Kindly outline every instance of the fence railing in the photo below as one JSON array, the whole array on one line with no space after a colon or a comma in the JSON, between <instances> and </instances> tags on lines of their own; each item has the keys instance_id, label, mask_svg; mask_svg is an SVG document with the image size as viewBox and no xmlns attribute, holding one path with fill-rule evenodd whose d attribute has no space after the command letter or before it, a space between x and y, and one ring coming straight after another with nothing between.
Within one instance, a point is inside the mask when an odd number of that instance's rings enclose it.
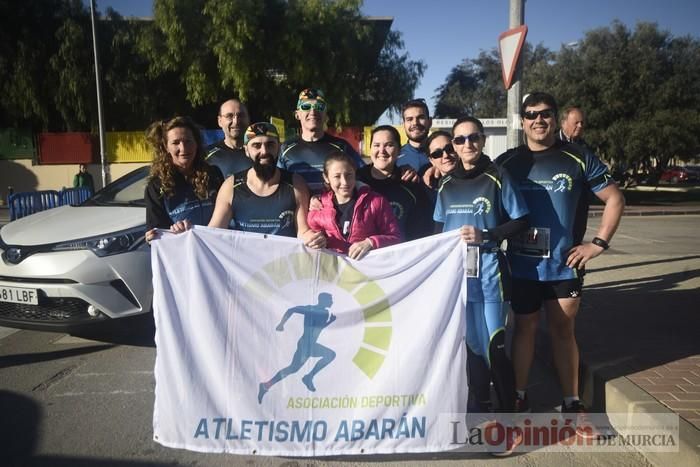
<instances>
[{"instance_id":1,"label":"fence railing","mask_svg":"<svg viewBox=\"0 0 700 467\"><path fill-rule=\"evenodd\" d=\"M92 191L85 186L80 188L65 188L59 192L55 190L48 190L29 192L24 192L14 193L9 196L8 201L11 221L17 219L42 211L54 208L63 205L74 205L82 203L92 195Z\"/></svg>"}]
</instances>

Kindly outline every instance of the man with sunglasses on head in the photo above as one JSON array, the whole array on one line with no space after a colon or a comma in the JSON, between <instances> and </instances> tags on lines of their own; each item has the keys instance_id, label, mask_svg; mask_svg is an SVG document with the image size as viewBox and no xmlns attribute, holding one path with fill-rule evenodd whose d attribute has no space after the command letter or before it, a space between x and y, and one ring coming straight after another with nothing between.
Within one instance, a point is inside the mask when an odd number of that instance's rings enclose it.
<instances>
[{"instance_id":1,"label":"man with sunglasses on head","mask_svg":"<svg viewBox=\"0 0 700 467\"><path fill-rule=\"evenodd\" d=\"M252 166L252 162L246 155L244 149L244 133L250 122L249 114L245 105L239 99L229 99L220 105L217 122L224 134L224 139L211 145L207 149L206 161L211 165L217 166L226 178L233 174L247 169Z\"/></svg>"},{"instance_id":2,"label":"man with sunglasses on head","mask_svg":"<svg viewBox=\"0 0 700 467\"><path fill-rule=\"evenodd\" d=\"M250 232L300 238L310 248L323 248L326 244L325 233L312 231L306 222L309 200L308 190L301 176L279 169L276 165L280 147L278 132L274 125L266 122L260 122L250 125L244 132L244 150L252 163L252 167L229 177L219 189L213 214L208 226ZM183 225L181 230L186 230L190 225Z\"/></svg>"},{"instance_id":3,"label":"man with sunglasses on head","mask_svg":"<svg viewBox=\"0 0 700 467\"><path fill-rule=\"evenodd\" d=\"M426 155L428 134L432 124L432 120L429 115L429 109L424 99L412 99L402 105L402 118L404 129L408 139L407 143L401 147L401 151L397 163L398 166L410 166L421 175L431 165Z\"/></svg>"},{"instance_id":4,"label":"man with sunglasses on head","mask_svg":"<svg viewBox=\"0 0 700 467\"><path fill-rule=\"evenodd\" d=\"M303 177L312 193L317 194L323 190L323 166L328 154L338 150L342 151L354 159L358 167L363 167L365 163L359 155L347 141L341 138L333 136L325 132L327 104L323 92L318 89L307 88L300 92L296 106L295 117L300 123L300 135L289 140L283 145L280 157L278 161L278 167L300 175Z\"/></svg>"},{"instance_id":5,"label":"man with sunglasses on head","mask_svg":"<svg viewBox=\"0 0 700 467\"><path fill-rule=\"evenodd\" d=\"M528 376L534 355L535 338L541 306L546 311L554 359L563 393L562 413L572 413L578 436L595 439L599 433L586 417L586 411L578 396L579 353L574 333L575 320L580 304L585 264L606 250L618 226L625 204L623 195L611 178L606 166L588 148L556 139L557 105L552 95L534 91L523 100L520 113L527 143L500 155L496 163L508 170L521 192L530 211L530 229L518 238L509 241L507 253L513 277L512 308L515 314L515 332L512 351L517 391L517 406L520 411L529 411L529 404L525 393ZM599 228L591 242L583 242L587 220L580 207L580 199L592 191L605 205Z\"/></svg>"}]
</instances>

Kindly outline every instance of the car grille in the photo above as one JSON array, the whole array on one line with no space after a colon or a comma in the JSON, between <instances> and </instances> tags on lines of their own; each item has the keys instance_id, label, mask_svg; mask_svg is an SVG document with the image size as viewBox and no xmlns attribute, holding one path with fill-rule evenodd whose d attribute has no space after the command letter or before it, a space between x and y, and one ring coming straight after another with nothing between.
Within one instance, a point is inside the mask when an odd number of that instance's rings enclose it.
<instances>
[{"instance_id":1,"label":"car grille","mask_svg":"<svg viewBox=\"0 0 700 467\"><path fill-rule=\"evenodd\" d=\"M21 304L0 302L0 319L5 319L15 321L45 322L49 323L75 322L95 320L96 318L90 316L87 312L88 303L81 299L75 298L57 298L41 297L39 300L39 305Z\"/></svg>"}]
</instances>

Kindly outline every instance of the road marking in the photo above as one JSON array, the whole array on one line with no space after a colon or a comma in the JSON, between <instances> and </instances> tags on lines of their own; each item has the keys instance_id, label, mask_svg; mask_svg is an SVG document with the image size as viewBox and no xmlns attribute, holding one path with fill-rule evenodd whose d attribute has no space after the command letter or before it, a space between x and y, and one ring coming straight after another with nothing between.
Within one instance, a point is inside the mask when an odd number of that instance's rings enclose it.
<instances>
[{"instance_id":1,"label":"road marking","mask_svg":"<svg viewBox=\"0 0 700 467\"><path fill-rule=\"evenodd\" d=\"M668 242L660 240L656 240L652 239L635 237L624 234L617 232L614 237L617 239L623 238L639 242L646 243L656 243L663 244ZM597 232L597 227L588 226L586 230L591 231Z\"/></svg>"},{"instance_id":2,"label":"road marking","mask_svg":"<svg viewBox=\"0 0 700 467\"><path fill-rule=\"evenodd\" d=\"M149 371L143 370L144 371L133 370L135 371L113 372L101 372L79 373L73 376L88 377L115 376L119 376L127 374L138 375L144 375L148 376L153 375L153 370Z\"/></svg>"},{"instance_id":3,"label":"road marking","mask_svg":"<svg viewBox=\"0 0 700 467\"><path fill-rule=\"evenodd\" d=\"M623 238L632 240L645 243L655 243L662 244L667 243L667 242L660 240L648 239L630 236L628 235L618 233L614 236L617 238Z\"/></svg>"},{"instance_id":4,"label":"road marking","mask_svg":"<svg viewBox=\"0 0 700 467\"><path fill-rule=\"evenodd\" d=\"M148 389L146 390L120 390L108 391L86 392L70 392L59 394L54 395L54 397L73 397L94 396L117 395L129 395L145 393L153 393L153 389Z\"/></svg>"},{"instance_id":5,"label":"road marking","mask_svg":"<svg viewBox=\"0 0 700 467\"><path fill-rule=\"evenodd\" d=\"M93 344L95 343L104 344L104 342L97 341L70 335L66 335L53 342L53 344Z\"/></svg>"},{"instance_id":6,"label":"road marking","mask_svg":"<svg viewBox=\"0 0 700 467\"><path fill-rule=\"evenodd\" d=\"M4 327L0 327L0 339L2 339L8 336L20 331L19 329L8 328Z\"/></svg>"}]
</instances>

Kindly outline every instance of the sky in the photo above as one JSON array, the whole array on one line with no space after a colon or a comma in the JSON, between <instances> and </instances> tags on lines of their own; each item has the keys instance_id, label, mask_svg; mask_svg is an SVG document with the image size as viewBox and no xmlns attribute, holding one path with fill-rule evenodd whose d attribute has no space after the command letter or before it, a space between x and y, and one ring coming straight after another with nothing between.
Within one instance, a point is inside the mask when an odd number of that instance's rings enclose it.
<instances>
[{"instance_id":1,"label":"sky","mask_svg":"<svg viewBox=\"0 0 700 467\"><path fill-rule=\"evenodd\" d=\"M481 50L489 50L497 46L498 36L509 28L509 0L437 0L427 1L405 0L365 0L362 10L366 16L389 16L394 18L392 29L402 33L405 49L413 60L423 60L428 67L415 92L415 97L427 98L433 111L435 91L445 80L451 69L467 58L476 58ZM700 0L526 0L524 21L528 28L527 40L535 45L541 43L555 52L563 45L583 39L586 31L608 26L617 18L631 29L640 21L657 23L660 29L668 31L675 36L690 35L700 39ZM152 16L152 2L147 0L96 0L98 10L103 11L109 6L124 16ZM391 122L386 115L379 119L381 123L399 123L398 116Z\"/></svg>"}]
</instances>

